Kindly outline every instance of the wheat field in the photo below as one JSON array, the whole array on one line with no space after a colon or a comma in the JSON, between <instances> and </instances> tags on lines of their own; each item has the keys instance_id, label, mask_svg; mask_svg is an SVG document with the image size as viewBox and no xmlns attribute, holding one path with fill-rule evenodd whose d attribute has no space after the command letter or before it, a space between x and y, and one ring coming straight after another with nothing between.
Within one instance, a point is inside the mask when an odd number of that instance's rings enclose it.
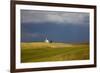
<instances>
[{"instance_id":1,"label":"wheat field","mask_svg":"<svg viewBox=\"0 0 100 73\"><path fill-rule=\"evenodd\" d=\"M38 42L26 42L28 43L23 42L22 44L21 42L21 61L22 63L31 62L42 62L57 61L62 61L77 60L85 60L89 59L89 44L75 44L61 43L52 43Z\"/></svg>"}]
</instances>

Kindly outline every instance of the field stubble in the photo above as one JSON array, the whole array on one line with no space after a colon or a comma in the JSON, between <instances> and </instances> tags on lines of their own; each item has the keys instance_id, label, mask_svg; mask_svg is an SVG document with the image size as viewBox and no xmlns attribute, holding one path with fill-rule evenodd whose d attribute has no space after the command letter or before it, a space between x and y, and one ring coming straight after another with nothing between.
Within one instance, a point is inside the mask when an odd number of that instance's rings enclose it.
<instances>
[{"instance_id":1,"label":"field stubble","mask_svg":"<svg viewBox=\"0 0 100 73\"><path fill-rule=\"evenodd\" d=\"M21 62L25 63L26 62L40 62L55 61L61 61L76 60L85 60L89 59L89 45L87 44L74 44L60 43L51 43L37 42L32 42L30 43L21 43Z\"/></svg>"}]
</instances>

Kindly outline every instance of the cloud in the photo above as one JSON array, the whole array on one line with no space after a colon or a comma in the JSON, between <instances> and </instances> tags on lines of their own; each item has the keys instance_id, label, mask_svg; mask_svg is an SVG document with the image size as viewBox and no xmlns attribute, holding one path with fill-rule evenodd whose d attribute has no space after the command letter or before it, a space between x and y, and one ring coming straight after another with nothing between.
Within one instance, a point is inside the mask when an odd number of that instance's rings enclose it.
<instances>
[{"instance_id":1,"label":"cloud","mask_svg":"<svg viewBox=\"0 0 100 73\"><path fill-rule=\"evenodd\" d=\"M22 35L22 37L30 37L34 38L38 37L42 37L42 38L46 36L46 35L39 33L30 33L24 32Z\"/></svg>"},{"instance_id":2,"label":"cloud","mask_svg":"<svg viewBox=\"0 0 100 73\"><path fill-rule=\"evenodd\" d=\"M61 12L47 11L38 11L34 10L36 11L32 10L21 10L21 22L24 23L41 23L50 22L54 23L58 23L62 24L60 23L67 24L89 24L89 13L82 13L76 12L78 13L74 12Z\"/></svg>"}]
</instances>

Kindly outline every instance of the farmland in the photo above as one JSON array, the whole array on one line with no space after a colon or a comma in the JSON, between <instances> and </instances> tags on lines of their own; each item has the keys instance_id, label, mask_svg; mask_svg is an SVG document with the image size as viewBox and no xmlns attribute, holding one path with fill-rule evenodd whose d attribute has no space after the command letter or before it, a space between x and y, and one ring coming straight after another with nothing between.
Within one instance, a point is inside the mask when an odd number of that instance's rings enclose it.
<instances>
[{"instance_id":1,"label":"farmland","mask_svg":"<svg viewBox=\"0 0 100 73\"><path fill-rule=\"evenodd\" d=\"M23 42L22 44L21 42L21 61L22 63L31 62L41 62L56 61L61 61L76 60L85 60L89 59L89 45L87 44L75 44L61 43L52 43L38 42L26 42L28 43Z\"/></svg>"}]
</instances>

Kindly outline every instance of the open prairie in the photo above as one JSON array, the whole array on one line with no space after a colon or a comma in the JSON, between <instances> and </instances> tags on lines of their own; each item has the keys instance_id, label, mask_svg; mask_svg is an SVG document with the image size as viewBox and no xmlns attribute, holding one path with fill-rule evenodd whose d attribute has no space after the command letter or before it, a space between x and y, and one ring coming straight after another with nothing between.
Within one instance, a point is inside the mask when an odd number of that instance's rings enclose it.
<instances>
[{"instance_id":1,"label":"open prairie","mask_svg":"<svg viewBox=\"0 0 100 73\"><path fill-rule=\"evenodd\" d=\"M22 63L31 62L41 62L56 61L61 61L76 60L85 60L89 59L89 44L75 44L61 43L52 43L38 42L30 42L24 43L25 42L21 43L21 61Z\"/></svg>"}]
</instances>

